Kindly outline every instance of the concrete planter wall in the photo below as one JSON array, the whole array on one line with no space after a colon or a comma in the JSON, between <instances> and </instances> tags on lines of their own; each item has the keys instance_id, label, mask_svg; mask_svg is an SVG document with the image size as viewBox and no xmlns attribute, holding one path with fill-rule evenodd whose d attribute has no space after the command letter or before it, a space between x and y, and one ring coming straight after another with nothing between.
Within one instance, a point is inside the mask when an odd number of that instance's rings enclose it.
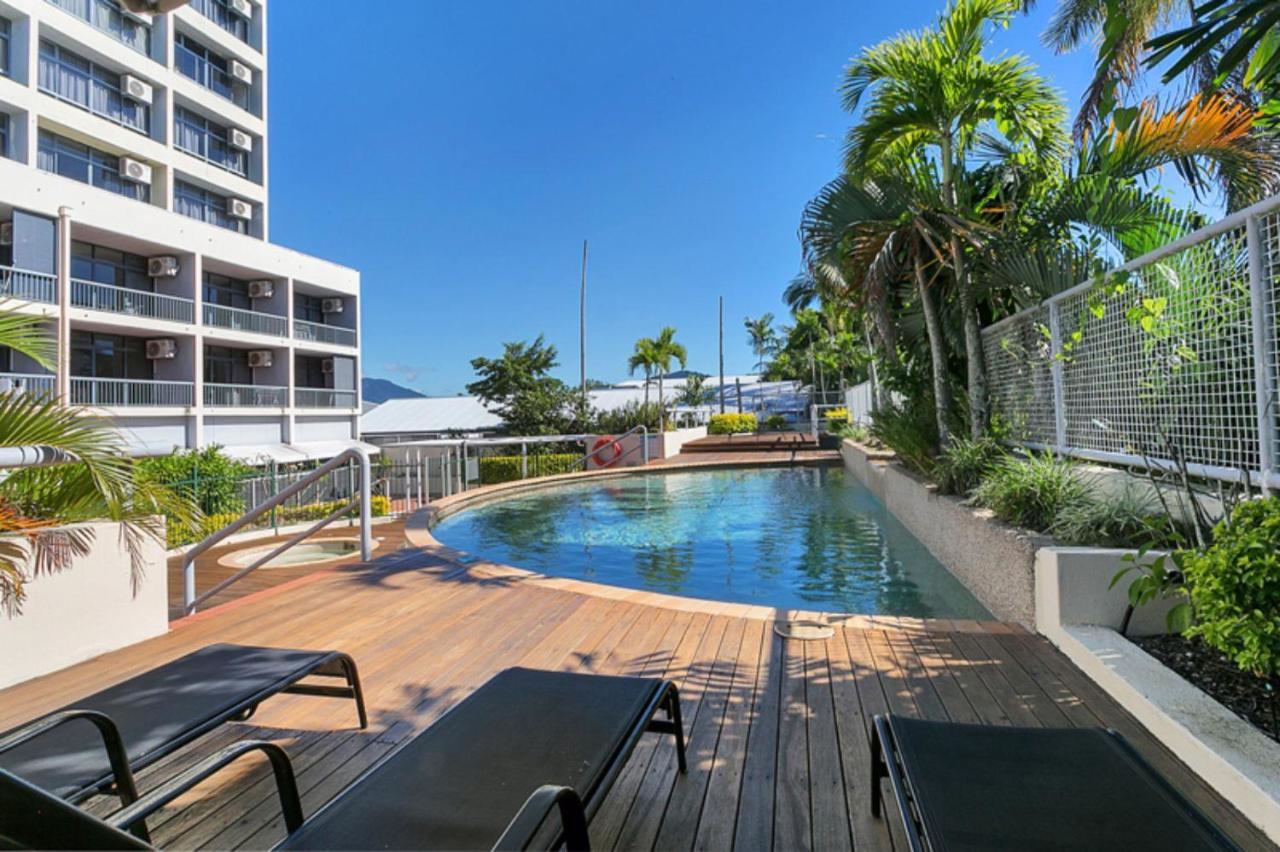
<instances>
[{"instance_id":1,"label":"concrete planter wall","mask_svg":"<svg viewBox=\"0 0 1280 852\"><path fill-rule=\"evenodd\" d=\"M76 526L93 532L89 553L60 573L41 576L26 584L27 596L20 614L11 617L0 615L0 644L4 649L0 670L0 688L69 666L85 659L159 635L168 630L167 565L162 541L144 537L141 545L145 573L135 595L131 578L131 560L118 523L101 522Z\"/></svg>"},{"instance_id":2,"label":"concrete planter wall","mask_svg":"<svg viewBox=\"0 0 1280 852\"><path fill-rule=\"evenodd\" d=\"M707 426L702 426L678 429L662 433L659 440L660 444L660 449L656 456L664 459L669 458L680 453L682 448L685 443L707 436Z\"/></svg>"},{"instance_id":3,"label":"concrete planter wall","mask_svg":"<svg viewBox=\"0 0 1280 852\"><path fill-rule=\"evenodd\" d=\"M891 457L847 440L840 447L845 468L880 499L883 504L1000 620L1032 626L1035 620L1034 564L1037 549L1052 542L1046 538L1033 536L1000 522L989 511L968 506L956 497L939 494L935 489L894 462Z\"/></svg>"}]
</instances>

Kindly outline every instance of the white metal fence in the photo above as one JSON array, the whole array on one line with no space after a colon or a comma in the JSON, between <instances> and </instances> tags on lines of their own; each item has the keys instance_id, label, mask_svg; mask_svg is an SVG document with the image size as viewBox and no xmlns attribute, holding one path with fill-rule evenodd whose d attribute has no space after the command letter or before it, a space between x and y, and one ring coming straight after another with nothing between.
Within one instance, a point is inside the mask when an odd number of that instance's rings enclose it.
<instances>
[{"instance_id":1,"label":"white metal fence","mask_svg":"<svg viewBox=\"0 0 1280 852\"><path fill-rule=\"evenodd\" d=\"M1081 284L982 331L992 411L1010 430L1012 440L1032 448L1049 448L1066 455L1114 464L1172 469L1181 460L1193 475L1279 487L1276 388L1280 354L1276 304L1280 296L1280 196L1276 196L1132 261L1101 279Z\"/></svg>"}]
</instances>

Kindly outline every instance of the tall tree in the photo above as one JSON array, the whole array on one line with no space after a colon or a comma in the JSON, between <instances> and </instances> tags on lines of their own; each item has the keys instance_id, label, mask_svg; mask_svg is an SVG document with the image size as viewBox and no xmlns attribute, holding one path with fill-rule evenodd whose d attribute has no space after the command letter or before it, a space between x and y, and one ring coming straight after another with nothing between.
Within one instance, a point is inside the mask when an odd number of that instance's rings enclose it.
<instances>
[{"instance_id":1,"label":"tall tree","mask_svg":"<svg viewBox=\"0 0 1280 852\"><path fill-rule=\"evenodd\" d=\"M750 346L756 358L757 373L762 373L764 369L765 358L769 353L776 342L776 335L773 328L774 315L768 312L757 318L748 317L744 319L744 326L747 332Z\"/></svg>"},{"instance_id":2,"label":"tall tree","mask_svg":"<svg viewBox=\"0 0 1280 852\"><path fill-rule=\"evenodd\" d=\"M470 362L479 379L467 385L467 392L478 397L500 416L508 433L516 435L534 435L557 434L565 431L573 414L573 404L581 397L549 373L558 365L556 347L545 343L544 336L540 335L532 342L508 342L503 344L503 354L496 360L478 356Z\"/></svg>"},{"instance_id":3,"label":"tall tree","mask_svg":"<svg viewBox=\"0 0 1280 852\"><path fill-rule=\"evenodd\" d=\"M653 372L656 367L656 360L657 356L654 339L643 337L635 342L633 352L628 361L628 370L630 375L634 375L638 371L642 371L645 377L644 388L644 404L647 408L649 401L649 388Z\"/></svg>"},{"instance_id":4,"label":"tall tree","mask_svg":"<svg viewBox=\"0 0 1280 852\"><path fill-rule=\"evenodd\" d=\"M1055 91L1023 56L1002 56L991 60L983 56L992 29L1006 25L1021 6L1020 0L954 0L932 29L902 34L865 49L847 68L842 88L844 107L852 113L862 106L861 121L849 132L846 157L848 171L865 175L878 158L929 154L939 162L941 202L955 216L963 210L958 187L966 180L969 153L997 132L1010 144L1025 146L1029 156L1057 159L1065 148L1061 125L1066 113ZM965 248L961 234L952 230L949 263L955 281L964 330L971 428L976 437L986 429L986 380L976 294L966 267Z\"/></svg>"},{"instance_id":5,"label":"tall tree","mask_svg":"<svg viewBox=\"0 0 1280 852\"><path fill-rule=\"evenodd\" d=\"M651 341L654 366L657 375L660 416L660 429L665 430L665 407L663 393L664 375L670 371L673 359L683 369L687 363L687 353L686 348L675 340L676 329L669 326L662 328L657 337Z\"/></svg>"}]
</instances>

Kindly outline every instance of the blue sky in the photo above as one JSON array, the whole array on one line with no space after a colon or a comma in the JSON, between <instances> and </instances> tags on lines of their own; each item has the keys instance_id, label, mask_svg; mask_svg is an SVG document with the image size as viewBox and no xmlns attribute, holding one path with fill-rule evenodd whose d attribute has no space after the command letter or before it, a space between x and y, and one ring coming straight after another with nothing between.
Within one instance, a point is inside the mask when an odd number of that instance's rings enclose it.
<instances>
[{"instance_id":1,"label":"blue sky","mask_svg":"<svg viewBox=\"0 0 1280 852\"><path fill-rule=\"evenodd\" d=\"M673 324L695 370L716 371L716 302L725 296L726 371L746 372L753 364L741 320L769 311L782 318L781 290L800 267L796 228L802 206L838 169L841 139L850 122L835 93L845 64L860 48L900 31L933 22L942 0L767 2L763 0L696 2L382 0L360 6L376 14L339 16L337 0L272 3L270 24L272 240L355 267L363 273L363 370L436 395L458 393L472 377L470 358L498 353L502 342L544 334L560 349L562 377L577 378L577 292L582 239L590 239L587 372L605 381L622 378L634 340ZM1029 54L1073 108L1091 72L1091 53L1055 56L1039 40L1054 3L1047 2L997 37L996 49Z\"/></svg>"}]
</instances>

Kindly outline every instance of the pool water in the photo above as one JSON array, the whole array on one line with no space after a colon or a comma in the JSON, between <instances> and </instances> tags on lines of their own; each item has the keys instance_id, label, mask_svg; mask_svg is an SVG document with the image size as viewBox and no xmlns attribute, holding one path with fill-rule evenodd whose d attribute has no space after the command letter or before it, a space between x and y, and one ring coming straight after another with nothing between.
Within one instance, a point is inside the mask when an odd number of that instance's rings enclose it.
<instances>
[{"instance_id":1,"label":"pool water","mask_svg":"<svg viewBox=\"0 0 1280 852\"><path fill-rule=\"evenodd\" d=\"M557 486L507 498L448 516L433 531L438 541L481 558L543 573L656 592L784 608L927 617L990 618L990 614L867 489L840 468L800 468L723 470L640 475Z\"/></svg>"}]
</instances>

